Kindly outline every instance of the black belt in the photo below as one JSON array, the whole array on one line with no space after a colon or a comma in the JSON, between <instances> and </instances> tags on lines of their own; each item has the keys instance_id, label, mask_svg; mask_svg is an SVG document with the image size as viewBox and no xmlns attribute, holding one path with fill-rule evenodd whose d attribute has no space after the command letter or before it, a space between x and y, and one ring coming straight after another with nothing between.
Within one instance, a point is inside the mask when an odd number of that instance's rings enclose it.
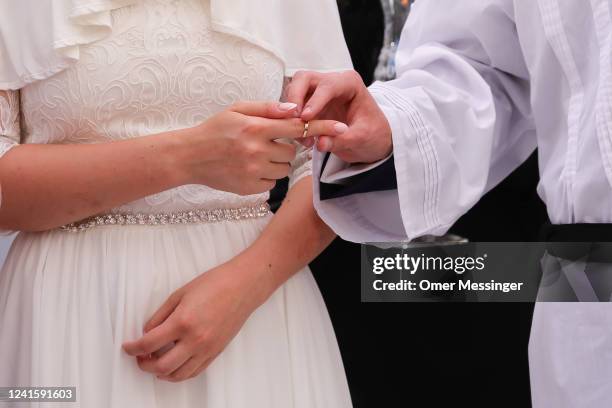
<instances>
[{"instance_id":1,"label":"black belt","mask_svg":"<svg viewBox=\"0 0 612 408\"><path fill-rule=\"evenodd\" d=\"M571 260L576 260L586 257L585 260L592 262L601 262L612 263L612 224L554 224L546 223L541 230L541 240L547 243L546 248L549 253L560 258Z\"/></svg>"},{"instance_id":2,"label":"black belt","mask_svg":"<svg viewBox=\"0 0 612 408\"><path fill-rule=\"evenodd\" d=\"M542 241L551 242L608 242L612 243L612 224L600 224L596 223L588 224L553 224L547 223L542 228Z\"/></svg>"}]
</instances>

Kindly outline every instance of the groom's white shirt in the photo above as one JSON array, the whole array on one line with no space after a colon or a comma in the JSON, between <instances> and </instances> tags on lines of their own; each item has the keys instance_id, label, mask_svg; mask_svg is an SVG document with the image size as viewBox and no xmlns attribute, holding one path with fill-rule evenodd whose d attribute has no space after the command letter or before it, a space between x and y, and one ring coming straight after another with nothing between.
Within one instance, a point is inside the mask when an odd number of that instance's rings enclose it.
<instances>
[{"instance_id":1,"label":"groom's white shirt","mask_svg":"<svg viewBox=\"0 0 612 408\"><path fill-rule=\"evenodd\" d=\"M359 242L410 239L426 234L443 234L466 211L529 156L538 145L540 172L539 194L546 204L552 223L612 223L612 21L610 0L418 0L405 28L397 57L398 79L385 83L375 83L370 89L389 121L393 132L394 158L398 187L396 191L372 192L323 201L319 199L319 183L315 181L315 206L324 220L344 239ZM530 339L530 373L533 408L596 408L612 406L612 312L608 303L537 303ZM332 156L330 170L323 174L322 181L347 183L351 175L364 169L351 169ZM322 154L314 154L315 176L320 174Z\"/></svg>"},{"instance_id":2,"label":"groom's white shirt","mask_svg":"<svg viewBox=\"0 0 612 408\"><path fill-rule=\"evenodd\" d=\"M552 223L612 222L612 20L609 0L576 1L572 0L468 0L421 0L416 2L403 33L397 56L397 79L386 83L377 82L369 88L389 120L393 133L394 156L398 190L360 194L326 201L319 200L319 184L315 182L315 205L321 217L345 239L358 242L409 239L428 234L442 234L489 190L507 176L539 146L540 180L538 192L547 205ZM352 169L332 155L321 178L325 182L348 182L351 175L364 169ZM315 176L320 174L322 154L314 153Z\"/></svg>"}]
</instances>

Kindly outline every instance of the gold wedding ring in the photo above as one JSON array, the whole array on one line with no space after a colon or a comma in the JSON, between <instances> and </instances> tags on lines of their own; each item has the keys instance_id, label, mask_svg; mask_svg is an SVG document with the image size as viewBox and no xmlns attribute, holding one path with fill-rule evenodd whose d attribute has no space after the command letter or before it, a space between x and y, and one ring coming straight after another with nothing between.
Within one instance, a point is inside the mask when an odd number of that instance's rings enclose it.
<instances>
[{"instance_id":1,"label":"gold wedding ring","mask_svg":"<svg viewBox=\"0 0 612 408\"><path fill-rule=\"evenodd\" d=\"M304 124L304 130L302 138L306 138L308 134L309 128L309 121Z\"/></svg>"}]
</instances>

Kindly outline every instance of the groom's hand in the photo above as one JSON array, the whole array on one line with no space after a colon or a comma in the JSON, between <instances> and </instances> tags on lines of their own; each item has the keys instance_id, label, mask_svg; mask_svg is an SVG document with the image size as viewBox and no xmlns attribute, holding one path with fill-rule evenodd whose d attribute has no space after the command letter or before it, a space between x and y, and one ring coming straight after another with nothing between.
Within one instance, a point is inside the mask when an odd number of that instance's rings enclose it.
<instances>
[{"instance_id":1,"label":"groom's hand","mask_svg":"<svg viewBox=\"0 0 612 408\"><path fill-rule=\"evenodd\" d=\"M324 135L318 137L317 150L324 152L332 152L343 160L350 163L372 163L387 157L393 150L390 126L385 116L370 93L357 72L353 71L326 74L302 71L295 74L287 92L287 100L298 105L302 120L309 121L318 118L333 119L346 123L349 127L348 131L338 135Z\"/></svg>"}]
</instances>

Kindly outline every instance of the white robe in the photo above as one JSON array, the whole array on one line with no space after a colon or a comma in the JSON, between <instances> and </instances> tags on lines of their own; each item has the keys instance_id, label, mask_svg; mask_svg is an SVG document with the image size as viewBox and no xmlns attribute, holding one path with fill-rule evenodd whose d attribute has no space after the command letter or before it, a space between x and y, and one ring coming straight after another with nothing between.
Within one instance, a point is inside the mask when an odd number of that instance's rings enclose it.
<instances>
[{"instance_id":1,"label":"white robe","mask_svg":"<svg viewBox=\"0 0 612 408\"><path fill-rule=\"evenodd\" d=\"M427 234L441 235L489 190L509 174L538 147L540 171L539 194L547 206L552 223L612 223L612 1L605 0L417 0L404 30L397 57L398 79L389 82L373 84L370 89L382 108L392 128L398 190L362 194L320 202L315 180L315 205L320 215L343 238L357 243L411 239ZM536 308L530 344L530 364L534 407L612 407L612 306L605 303L583 304L539 303ZM323 181L340 182L351 172L345 169L341 173L327 172L322 175ZM321 166L321 154L315 154L314 166Z\"/></svg>"},{"instance_id":2,"label":"white robe","mask_svg":"<svg viewBox=\"0 0 612 408\"><path fill-rule=\"evenodd\" d=\"M540 0L536 1L488 0L418 0L403 32L397 57L398 79L385 83L377 82L370 88L392 126L396 170L399 187L397 192L361 194L343 199L316 202L318 211L344 239L357 242L410 239L427 234L441 235L488 191L508 175L538 147L541 178L538 190L553 223L612 222L612 121L607 119L612 113L612 20L609 0ZM315 154L316 163L321 164L321 154ZM388 206L402 210L389 211Z\"/></svg>"}]
</instances>

